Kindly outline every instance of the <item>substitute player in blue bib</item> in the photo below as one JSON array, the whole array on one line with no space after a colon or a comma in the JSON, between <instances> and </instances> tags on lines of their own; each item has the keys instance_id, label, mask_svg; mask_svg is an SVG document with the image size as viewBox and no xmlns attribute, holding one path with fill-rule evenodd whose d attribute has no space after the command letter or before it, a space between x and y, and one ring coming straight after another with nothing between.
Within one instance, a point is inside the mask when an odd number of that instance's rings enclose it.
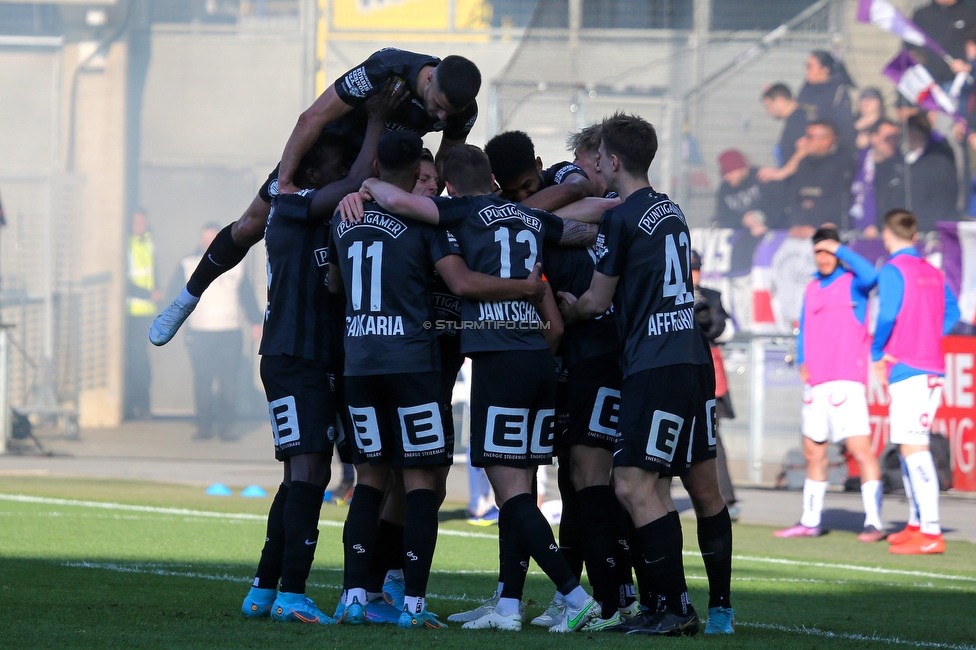
<instances>
[{"instance_id":1,"label":"substitute player in blue bib","mask_svg":"<svg viewBox=\"0 0 976 650\"><path fill-rule=\"evenodd\" d=\"M941 400L945 370L945 358L940 341L959 320L960 312L957 302L940 271L928 263L915 249L918 221L912 213L902 209L893 209L884 215L882 237L890 257L878 274L879 312L871 348L872 372L881 385L887 385L890 396L890 442L899 446L903 481L910 508L909 521L905 529L888 536L890 552L896 554L940 554L946 550L939 519L939 490L938 477L929 445L931 425Z\"/></svg>"},{"instance_id":2,"label":"substitute player in blue bib","mask_svg":"<svg viewBox=\"0 0 976 650\"><path fill-rule=\"evenodd\" d=\"M670 476L684 476L696 465L694 480L685 481L699 517L699 536L713 597L722 602L709 609L721 631L731 633L732 610L728 605L727 587L731 566L731 521L718 491L712 421L714 414L714 377L707 345L695 321L693 288L690 276L690 236L684 216L672 200L648 187L647 172L658 146L654 128L640 117L617 114L603 122L599 165L609 189L616 191L624 202L602 216L597 244L598 258L589 289L579 298L563 292L560 308L568 323L604 314L612 303L620 326L622 383L617 439L613 458L615 489L636 527L640 557L657 598L657 609L642 619L613 628L635 634L696 634L700 621L688 599L682 561L680 523L669 496Z\"/></svg>"}]
</instances>

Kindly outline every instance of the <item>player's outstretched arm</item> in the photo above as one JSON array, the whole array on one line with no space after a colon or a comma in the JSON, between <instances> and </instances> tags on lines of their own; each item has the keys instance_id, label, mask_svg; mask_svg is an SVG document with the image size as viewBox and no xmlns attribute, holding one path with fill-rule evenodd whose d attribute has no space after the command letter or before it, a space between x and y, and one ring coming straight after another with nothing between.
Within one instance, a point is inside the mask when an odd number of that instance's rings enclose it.
<instances>
[{"instance_id":1,"label":"player's outstretched arm","mask_svg":"<svg viewBox=\"0 0 976 650\"><path fill-rule=\"evenodd\" d=\"M385 131L386 120L403 101L407 93L407 86L403 83L399 89L394 91L396 80L391 78L386 83L382 91L366 100L367 113L369 117L364 141L359 153L347 176L343 179L325 186L318 191L312 201L309 211L309 217L315 219L331 219L342 198L358 189L365 180L376 175L375 164L378 144Z\"/></svg>"},{"instance_id":2,"label":"player's outstretched arm","mask_svg":"<svg viewBox=\"0 0 976 650\"><path fill-rule=\"evenodd\" d=\"M425 196L414 195L394 185L371 177L364 182L362 188L368 196L362 198L371 198L384 209L394 214L433 225L438 225L440 220L438 209L434 201Z\"/></svg>"},{"instance_id":3,"label":"player's outstretched arm","mask_svg":"<svg viewBox=\"0 0 976 650\"><path fill-rule=\"evenodd\" d=\"M592 195L592 183L584 176L580 174L571 174L561 183L541 190L530 196L522 202L526 207L537 208L553 211L583 199Z\"/></svg>"},{"instance_id":4,"label":"player's outstretched arm","mask_svg":"<svg viewBox=\"0 0 976 650\"><path fill-rule=\"evenodd\" d=\"M566 220L559 240L557 245L568 247L585 247L594 246L598 232L598 226L595 224Z\"/></svg>"},{"instance_id":5,"label":"player's outstretched arm","mask_svg":"<svg viewBox=\"0 0 976 650\"><path fill-rule=\"evenodd\" d=\"M460 297L475 300L495 301L518 300L527 300L537 305L541 303L547 293L548 284L540 279L541 264L537 264L527 279L504 279L470 270L460 255L453 254L443 257L435 263L435 268L445 281L452 293Z\"/></svg>"},{"instance_id":6,"label":"player's outstretched arm","mask_svg":"<svg viewBox=\"0 0 976 650\"><path fill-rule=\"evenodd\" d=\"M826 250L834 254L840 260L845 263L854 275L853 281L857 288L862 294L867 295L878 282L878 273L873 264L857 253L833 240L825 240L818 243L814 248L815 252L819 250Z\"/></svg>"},{"instance_id":7,"label":"player's outstretched arm","mask_svg":"<svg viewBox=\"0 0 976 650\"><path fill-rule=\"evenodd\" d=\"M592 319L606 312L611 305L614 293L620 276L609 276L594 270L590 286L584 294L578 298L568 292L559 292L558 298L560 298L559 309L565 322L569 324L582 320Z\"/></svg>"},{"instance_id":8,"label":"player's outstretched arm","mask_svg":"<svg viewBox=\"0 0 976 650\"><path fill-rule=\"evenodd\" d=\"M574 220L580 222L587 223L598 224L604 212L617 206L621 203L619 198L586 197L582 199L569 204L556 210L554 214L566 220Z\"/></svg>"},{"instance_id":9,"label":"player's outstretched arm","mask_svg":"<svg viewBox=\"0 0 976 650\"><path fill-rule=\"evenodd\" d=\"M353 108L341 100L336 92L333 84L305 111L300 116L286 144L281 157L278 186L281 193L294 193L298 188L294 185L293 180L300 160L316 141L325 125L341 117Z\"/></svg>"}]
</instances>

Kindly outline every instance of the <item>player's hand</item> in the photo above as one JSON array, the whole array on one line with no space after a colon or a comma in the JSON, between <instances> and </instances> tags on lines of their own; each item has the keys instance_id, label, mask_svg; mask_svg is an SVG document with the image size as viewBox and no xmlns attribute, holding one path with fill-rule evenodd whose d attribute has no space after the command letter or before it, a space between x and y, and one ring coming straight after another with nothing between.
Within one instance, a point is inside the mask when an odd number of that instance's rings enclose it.
<instances>
[{"instance_id":1,"label":"player's hand","mask_svg":"<svg viewBox=\"0 0 976 650\"><path fill-rule=\"evenodd\" d=\"M711 311L708 305L703 302L696 302L694 305L694 317L700 328L707 336L707 332L711 330L713 322Z\"/></svg>"},{"instance_id":2,"label":"player's hand","mask_svg":"<svg viewBox=\"0 0 976 650\"><path fill-rule=\"evenodd\" d=\"M293 194L297 193L301 190L291 182L285 183L278 179L277 190L279 195L284 194Z\"/></svg>"},{"instance_id":3,"label":"player's hand","mask_svg":"<svg viewBox=\"0 0 976 650\"><path fill-rule=\"evenodd\" d=\"M804 384L807 384L809 380L809 372L806 363L801 363L798 368L798 373L801 380Z\"/></svg>"},{"instance_id":4,"label":"player's hand","mask_svg":"<svg viewBox=\"0 0 976 650\"><path fill-rule=\"evenodd\" d=\"M825 251L835 256L840 246L840 242L828 239L818 242L814 247L814 252Z\"/></svg>"},{"instance_id":5,"label":"player's hand","mask_svg":"<svg viewBox=\"0 0 976 650\"><path fill-rule=\"evenodd\" d=\"M260 341L262 337L263 329L261 324L253 324L251 327L251 334L252 340L256 341Z\"/></svg>"},{"instance_id":6,"label":"player's hand","mask_svg":"<svg viewBox=\"0 0 976 650\"><path fill-rule=\"evenodd\" d=\"M872 363L872 372L879 383L885 388L888 384L888 376L889 366L898 362L895 358L887 354L885 354L881 359Z\"/></svg>"},{"instance_id":7,"label":"player's hand","mask_svg":"<svg viewBox=\"0 0 976 650\"><path fill-rule=\"evenodd\" d=\"M351 193L345 196L340 202L337 209L343 222L347 224L356 224L361 222L364 215L364 209L361 191Z\"/></svg>"},{"instance_id":8,"label":"player's hand","mask_svg":"<svg viewBox=\"0 0 976 650\"><path fill-rule=\"evenodd\" d=\"M541 274L542 264L537 262L529 276L523 281L526 286L526 299L532 304L537 306L542 303L547 292L548 284L541 279Z\"/></svg>"},{"instance_id":9,"label":"player's hand","mask_svg":"<svg viewBox=\"0 0 976 650\"><path fill-rule=\"evenodd\" d=\"M570 324L578 320L575 316L575 305L579 299L571 293L567 292L558 292L557 295L559 302L558 307L565 323Z\"/></svg>"},{"instance_id":10,"label":"player's hand","mask_svg":"<svg viewBox=\"0 0 976 650\"><path fill-rule=\"evenodd\" d=\"M408 90L408 84L398 77L393 77L387 80L380 92L371 96L366 102L366 109L370 120L385 122L387 118L404 100L407 96Z\"/></svg>"}]
</instances>

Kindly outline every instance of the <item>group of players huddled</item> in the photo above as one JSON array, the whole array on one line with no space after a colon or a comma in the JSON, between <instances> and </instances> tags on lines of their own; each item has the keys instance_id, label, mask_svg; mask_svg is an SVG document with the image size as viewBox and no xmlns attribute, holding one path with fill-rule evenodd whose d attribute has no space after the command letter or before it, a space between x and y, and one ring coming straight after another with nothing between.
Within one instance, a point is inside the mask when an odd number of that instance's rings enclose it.
<instances>
[{"instance_id":1,"label":"group of players huddled","mask_svg":"<svg viewBox=\"0 0 976 650\"><path fill-rule=\"evenodd\" d=\"M299 119L277 167L243 216L219 234L180 295L153 324L149 337L156 346L169 342L213 279L242 260L250 246L264 238L268 262L268 305L260 353L277 457L284 464L284 478L270 509L264 547L243 615L320 624L393 623L405 628L446 627L424 604L454 441L451 393L464 357L471 358L471 463L485 469L499 507L499 588L479 608L447 617L469 629L522 629L522 593L530 557L553 582L556 592L548 610L531 621L555 632L608 631L660 635L692 635L701 627L684 582L681 524L670 496L671 477L681 476L698 517L698 539L710 586L706 633L733 634L734 614L730 601L732 530L728 511L719 493L715 466L714 373L707 343L696 323L689 229L678 205L648 185L648 170L657 150L656 132L645 119L618 113L569 137L575 160L544 168L526 133L502 132L481 149L464 142L476 119L481 76L473 62L458 56L434 57L385 48L334 82ZM323 613L305 593L318 535L317 525L334 449L357 469L357 483L344 528L344 589L333 617ZM550 463L556 449L563 508L559 545L533 494L537 466ZM420 135L443 131L436 157L424 149ZM584 563L594 595L579 585Z\"/></svg>"}]
</instances>

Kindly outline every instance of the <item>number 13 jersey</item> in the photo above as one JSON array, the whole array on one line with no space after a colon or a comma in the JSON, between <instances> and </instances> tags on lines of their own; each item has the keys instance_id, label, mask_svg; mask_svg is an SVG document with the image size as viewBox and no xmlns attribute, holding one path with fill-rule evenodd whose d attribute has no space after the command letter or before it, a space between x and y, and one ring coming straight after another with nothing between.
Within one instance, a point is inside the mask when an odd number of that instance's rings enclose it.
<instances>
[{"instance_id":1,"label":"number 13 jersey","mask_svg":"<svg viewBox=\"0 0 976 650\"><path fill-rule=\"evenodd\" d=\"M678 364L704 365L710 362L694 317L694 297L690 269L691 241L685 218L679 207L667 196L647 187L633 193L621 204L603 214L595 246L597 259L595 270L609 276L619 277L614 299L622 348L621 367L624 378L644 370Z\"/></svg>"},{"instance_id":2,"label":"number 13 jersey","mask_svg":"<svg viewBox=\"0 0 976 650\"><path fill-rule=\"evenodd\" d=\"M543 242L559 242L563 233L563 222L559 217L543 211L530 209L492 194L483 196L437 197L433 199L438 209L441 227L448 228L459 245L466 263L470 270L502 278L524 279L529 276L536 262L542 262ZM543 324L535 306L526 300L496 301L482 301L463 299L461 305L461 349L464 354L511 350L544 350L548 348L543 332Z\"/></svg>"}]
</instances>

